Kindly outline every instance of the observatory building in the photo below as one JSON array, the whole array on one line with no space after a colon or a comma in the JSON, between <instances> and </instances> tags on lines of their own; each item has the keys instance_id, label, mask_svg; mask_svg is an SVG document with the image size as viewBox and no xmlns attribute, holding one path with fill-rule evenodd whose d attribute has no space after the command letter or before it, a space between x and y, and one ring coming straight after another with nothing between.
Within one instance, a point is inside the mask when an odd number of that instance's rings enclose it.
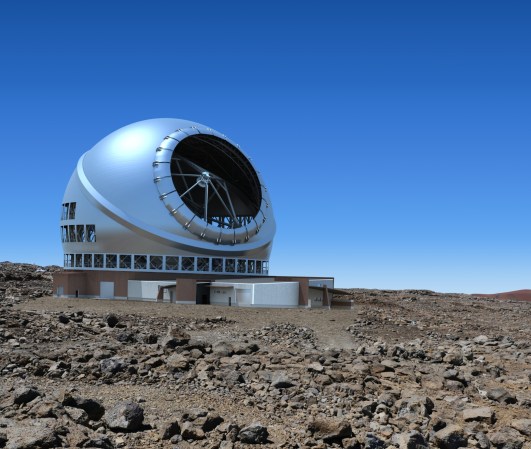
<instances>
[{"instance_id":1,"label":"observatory building","mask_svg":"<svg viewBox=\"0 0 531 449\"><path fill-rule=\"evenodd\" d=\"M236 305L295 306L322 303L333 284L333 278L317 279L302 277L269 277L269 259L276 228L272 205L265 183L256 167L238 146L224 135L201 124L178 119L153 119L130 124L110 134L81 156L67 186L63 199L60 226L65 271L54 275L54 291L56 296L155 300L188 303L214 303Z\"/></svg>"}]
</instances>

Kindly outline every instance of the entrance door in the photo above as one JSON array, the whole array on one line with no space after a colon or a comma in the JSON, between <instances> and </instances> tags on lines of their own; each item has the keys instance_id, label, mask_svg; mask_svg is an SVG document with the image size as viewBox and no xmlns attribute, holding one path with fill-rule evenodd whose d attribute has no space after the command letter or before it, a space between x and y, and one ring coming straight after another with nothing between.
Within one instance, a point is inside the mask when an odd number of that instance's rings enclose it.
<instances>
[{"instance_id":1,"label":"entrance door","mask_svg":"<svg viewBox=\"0 0 531 449\"><path fill-rule=\"evenodd\" d=\"M114 299L114 282L102 282L104 281L100 282L100 298L105 299Z\"/></svg>"},{"instance_id":2,"label":"entrance door","mask_svg":"<svg viewBox=\"0 0 531 449\"><path fill-rule=\"evenodd\" d=\"M62 297L64 294L64 288L63 286L59 286L57 287L56 296L58 297Z\"/></svg>"}]
</instances>

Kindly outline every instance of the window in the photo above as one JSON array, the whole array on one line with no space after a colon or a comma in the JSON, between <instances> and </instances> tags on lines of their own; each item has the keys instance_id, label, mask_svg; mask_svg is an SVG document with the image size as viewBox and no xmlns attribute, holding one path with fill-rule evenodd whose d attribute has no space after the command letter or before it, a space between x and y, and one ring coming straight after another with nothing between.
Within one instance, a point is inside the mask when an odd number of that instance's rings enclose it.
<instances>
[{"instance_id":1,"label":"window","mask_svg":"<svg viewBox=\"0 0 531 449\"><path fill-rule=\"evenodd\" d=\"M240 260L240 258L237 262L237 272L240 273L245 273L246 271L246 261L244 260Z\"/></svg>"},{"instance_id":2,"label":"window","mask_svg":"<svg viewBox=\"0 0 531 449\"><path fill-rule=\"evenodd\" d=\"M157 270L162 270L163 264L163 260L162 256L150 256L150 269Z\"/></svg>"},{"instance_id":3,"label":"window","mask_svg":"<svg viewBox=\"0 0 531 449\"><path fill-rule=\"evenodd\" d=\"M105 256L106 262L106 268L117 268L117 256L114 254L108 254Z\"/></svg>"},{"instance_id":4,"label":"window","mask_svg":"<svg viewBox=\"0 0 531 449\"><path fill-rule=\"evenodd\" d=\"M146 269L147 267L147 256L143 255L135 255L134 258L134 269Z\"/></svg>"},{"instance_id":5,"label":"window","mask_svg":"<svg viewBox=\"0 0 531 449\"><path fill-rule=\"evenodd\" d=\"M253 260L248 260L247 265L247 272L250 273L254 273L255 271L255 261Z\"/></svg>"},{"instance_id":6,"label":"window","mask_svg":"<svg viewBox=\"0 0 531 449\"><path fill-rule=\"evenodd\" d=\"M177 256L167 256L166 259L166 270L175 271L179 270L179 257Z\"/></svg>"},{"instance_id":7,"label":"window","mask_svg":"<svg viewBox=\"0 0 531 449\"><path fill-rule=\"evenodd\" d=\"M64 257L64 267L66 268L73 267L73 254L65 254Z\"/></svg>"},{"instance_id":8,"label":"window","mask_svg":"<svg viewBox=\"0 0 531 449\"><path fill-rule=\"evenodd\" d=\"M183 257L182 260L182 270L185 271L194 271L194 258L192 257Z\"/></svg>"},{"instance_id":9,"label":"window","mask_svg":"<svg viewBox=\"0 0 531 449\"><path fill-rule=\"evenodd\" d=\"M261 274L262 272L262 262L260 261L256 261L256 272L257 274Z\"/></svg>"},{"instance_id":10,"label":"window","mask_svg":"<svg viewBox=\"0 0 531 449\"><path fill-rule=\"evenodd\" d=\"M92 268L92 254L84 254L83 260L84 259L83 263L84 267L88 268Z\"/></svg>"},{"instance_id":11,"label":"window","mask_svg":"<svg viewBox=\"0 0 531 449\"><path fill-rule=\"evenodd\" d=\"M76 242L76 230L74 225L69 225L68 228L68 241L71 242Z\"/></svg>"},{"instance_id":12,"label":"window","mask_svg":"<svg viewBox=\"0 0 531 449\"><path fill-rule=\"evenodd\" d=\"M262 273L267 275L268 273L268 263L269 265L268 261L263 261L262 264Z\"/></svg>"},{"instance_id":13,"label":"window","mask_svg":"<svg viewBox=\"0 0 531 449\"><path fill-rule=\"evenodd\" d=\"M96 242L96 236L95 225L91 224L93 225L87 225L86 228L86 241L89 242Z\"/></svg>"},{"instance_id":14,"label":"window","mask_svg":"<svg viewBox=\"0 0 531 449\"><path fill-rule=\"evenodd\" d=\"M221 258L213 258L212 261L212 271L215 272L222 272L223 270L223 259Z\"/></svg>"},{"instance_id":15,"label":"window","mask_svg":"<svg viewBox=\"0 0 531 449\"><path fill-rule=\"evenodd\" d=\"M75 219L76 207L76 202L71 202L73 203L69 203L68 212L68 219Z\"/></svg>"},{"instance_id":16,"label":"window","mask_svg":"<svg viewBox=\"0 0 531 449\"><path fill-rule=\"evenodd\" d=\"M104 266L104 259L103 254L94 254L94 268L103 268Z\"/></svg>"},{"instance_id":17,"label":"window","mask_svg":"<svg viewBox=\"0 0 531 449\"><path fill-rule=\"evenodd\" d=\"M209 258L199 257L197 259L197 271L209 271Z\"/></svg>"},{"instance_id":18,"label":"window","mask_svg":"<svg viewBox=\"0 0 531 449\"><path fill-rule=\"evenodd\" d=\"M67 226L61 226L61 240L62 242L66 242L68 241L68 237Z\"/></svg>"},{"instance_id":19,"label":"window","mask_svg":"<svg viewBox=\"0 0 531 449\"><path fill-rule=\"evenodd\" d=\"M119 268L122 269L131 269L131 256L129 255L120 255L119 260Z\"/></svg>"},{"instance_id":20,"label":"window","mask_svg":"<svg viewBox=\"0 0 531 449\"><path fill-rule=\"evenodd\" d=\"M75 267L77 268L81 268L82 266L82 254L75 254Z\"/></svg>"},{"instance_id":21,"label":"window","mask_svg":"<svg viewBox=\"0 0 531 449\"><path fill-rule=\"evenodd\" d=\"M226 259L225 262L225 272L232 273L235 271L235 259Z\"/></svg>"},{"instance_id":22,"label":"window","mask_svg":"<svg viewBox=\"0 0 531 449\"><path fill-rule=\"evenodd\" d=\"M62 206L61 216L61 220L68 220L75 219L76 205L75 201L71 203L63 203Z\"/></svg>"},{"instance_id":23,"label":"window","mask_svg":"<svg viewBox=\"0 0 531 449\"><path fill-rule=\"evenodd\" d=\"M85 240L85 229L84 225L77 225L76 228L76 242L84 242Z\"/></svg>"}]
</instances>

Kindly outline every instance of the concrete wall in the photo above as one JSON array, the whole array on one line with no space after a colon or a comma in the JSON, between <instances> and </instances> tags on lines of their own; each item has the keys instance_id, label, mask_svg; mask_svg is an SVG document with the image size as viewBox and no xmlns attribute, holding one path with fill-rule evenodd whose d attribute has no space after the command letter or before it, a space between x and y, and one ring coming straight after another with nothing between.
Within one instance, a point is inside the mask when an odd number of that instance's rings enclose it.
<instances>
[{"instance_id":1,"label":"concrete wall","mask_svg":"<svg viewBox=\"0 0 531 449\"><path fill-rule=\"evenodd\" d=\"M235 283L222 282L220 283L211 283L210 303L218 305L229 305L229 297L232 306L252 306L275 307L294 307L298 306L299 298L299 286L298 282L291 282L243 283Z\"/></svg>"},{"instance_id":2,"label":"concrete wall","mask_svg":"<svg viewBox=\"0 0 531 449\"><path fill-rule=\"evenodd\" d=\"M154 281L144 281L128 280L128 292L127 299L140 300L149 300L156 301L159 294L159 290L160 286L174 285L176 282ZM170 294L168 290L164 288L162 299L165 302L169 302L170 298Z\"/></svg>"},{"instance_id":3,"label":"concrete wall","mask_svg":"<svg viewBox=\"0 0 531 449\"><path fill-rule=\"evenodd\" d=\"M248 283L229 283L225 282L219 283L215 282L211 284L210 293L210 304L221 305L230 305L234 306L241 305L252 305L252 284Z\"/></svg>"},{"instance_id":4,"label":"concrete wall","mask_svg":"<svg viewBox=\"0 0 531 449\"><path fill-rule=\"evenodd\" d=\"M229 305L229 296L232 302L234 300L235 290L233 286L220 286L213 283L210 289L210 304L217 305Z\"/></svg>"}]
</instances>

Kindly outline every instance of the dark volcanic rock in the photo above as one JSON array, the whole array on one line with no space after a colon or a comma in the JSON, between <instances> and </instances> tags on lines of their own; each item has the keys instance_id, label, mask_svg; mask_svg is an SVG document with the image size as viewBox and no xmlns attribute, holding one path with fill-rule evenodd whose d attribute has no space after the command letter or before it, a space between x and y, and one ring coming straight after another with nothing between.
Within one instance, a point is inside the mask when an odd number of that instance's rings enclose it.
<instances>
[{"instance_id":1,"label":"dark volcanic rock","mask_svg":"<svg viewBox=\"0 0 531 449\"><path fill-rule=\"evenodd\" d=\"M505 427L492 434L489 434L489 438L492 445L497 449L521 449L526 439L516 430L511 428Z\"/></svg>"},{"instance_id":2,"label":"dark volcanic rock","mask_svg":"<svg viewBox=\"0 0 531 449\"><path fill-rule=\"evenodd\" d=\"M296 386L295 385L291 379L284 373L279 372L273 375L271 382L271 385L275 388L290 388L294 386Z\"/></svg>"},{"instance_id":3,"label":"dark volcanic rock","mask_svg":"<svg viewBox=\"0 0 531 449\"><path fill-rule=\"evenodd\" d=\"M439 431L434 434L434 442L436 446L442 449L456 449L467 446L467 439L464 433L462 428L456 425L452 425L446 427Z\"/></svg>"},{"instance_id":4,"label":"dark volcanic rock","mask_svg":"<svg viewBox=\"0 0 531 449\"><path fill-rule=\"evenodd\" d=\"M104 416L104 419L107 425L111 430L126 431L136 431L142 428L144 417L144 411L137 403L124 401L117 404L107 411Z\"/></svg>"},{"instance_id":5,"label":"dark volcanic rock","mask_svg":"<svg viewBox=\"0 0 531 449\"><path fill-rule=\"evenodd\" d=\"M70 320L66 315L62 314L61 313L58 317L58 321L63 324L66 324L70 322Z\"/></svg>"},{"instance_id":6,"label":"dark volcanic rock","mask_svg":"<svg viewBox=\"0 0 531 449\"><path fill-rule=\"evenodd\" d=\"M125 366L124 361L120 359L116 358L108 358L100 361L100 368L103 373L106 373L115 374L119 372L124 370Z\"/></svg>"},{"instance_id":7,"label":"dark volcanic rock","mask_svg":"<svg viewBox=\"0 0 531 449\"><path fill-rule=\"evenodd\" d=\"M308 429L312 434L315 439L320 439L327 443L332 443L345 438L352 436L352 429L350 425L347 421L339 419L331 419L316 418L309 424Z\"/></svg>"},{"instance_id":8,"label":"dark volcanic rock","mask_svg":"<svg viewBox=\"0 0 531 449\"><path fill-rule=\"evenodd\" d=\"M105 412L105 409L101 403L93 399L87 399L68 395L62 401L62 405L71 407L78 408L86 412L89 418L94 421L97 421L101 419Z\"/></svg>"},{"instance_id":9,"label":"dark volcanic rock","mask_svg":"<svg viewBox=\"0 0 531 449\"><path fill-rule=\"evenodd\" d=\"M258 423L254 423L242 429L241 429L238 435L239 440L243 443L252 444L265 444L268 440L268 431L266 427Z\"/></svg>"},{"instance_id":10,"label":"dark volcanic rock","mask_svg":"<svg viewBox=\"0 0 531 449\"><path fill-rule=\"evenodd\" d=\"M12 422L6 433L7 439L7 443L6 448L11 449L18 449L51 448L60 446L58 433L54 427L55 420L33 420L22 424L17 422Z\"/></svg>"},{"instance_id":11,"label":"dark volcanic rock","mask_svg":"<svg viewBox=\"0 0 531 449\"><path fill-rule=\"evenodd\" d=\"M42 394L33 387L22 387L17 389L16 389L13 396L13 400L14 404L25 404L30 402L37 397Z\"/></svg>"},{"instance_id":12,"label":"dark volcanic rock","mask_svg":"<svg viewBox=\"0 0 531 449\"><path fill-rule=\"evenodd\" d=\"M181 433L181 431L179 423L176 419L171 421L166 422L161 426L159 435L162 440L168 440L172 438L172 437Z\"/></svg>"},{"instance_id":13,"label":"dark volcanic rock","mask_svg":"<svg viewBox=\"0 0 531 449\"><path fill-rule=\"evenodd\" d=\"M119 322L120 321L118 316L116 314L112 313L111 313L107 315L106 314L105 321L106 323L109 327L114 328Z\"/></svg>"},{"instance_id":14,"label":"dark volcanic rock","mask_svg":"<svg viewBox=\"0 0 531 449\"><path fill-rule=\"evenodd\" d=\"M499 402L502 402L508 404L513 404L517 402L516 397L503 388L495 388L487 391L487 397L492 400Z\"/></svg>"}]
</instances>

